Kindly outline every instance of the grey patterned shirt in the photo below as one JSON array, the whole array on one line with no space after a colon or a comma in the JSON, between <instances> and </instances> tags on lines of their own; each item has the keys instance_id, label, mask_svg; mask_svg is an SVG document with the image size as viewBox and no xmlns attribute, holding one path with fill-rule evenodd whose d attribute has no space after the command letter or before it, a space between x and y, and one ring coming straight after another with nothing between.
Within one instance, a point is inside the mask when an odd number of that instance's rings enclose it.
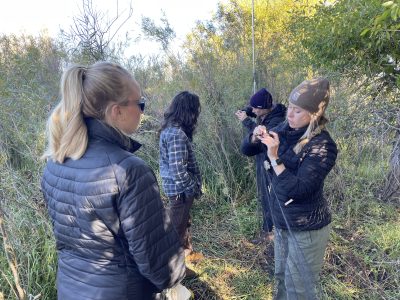
<instances>
[{"instance_id":1,"label":"grey patterned shirt","mask_svg":"<svg viewBox=\"0 0 400 300\"><path fill-rule=\"evenodd\" d=\"M198 165L196 161L192 143L185 133L180 127L171 126L166 128L161 132L159 145L160 151L160 173L162 180L162 185L164 192L167 196L175 196L182 193L185 193L189 195L196 195L201 193L201 177Z\"/></svg>"}]
</instances>

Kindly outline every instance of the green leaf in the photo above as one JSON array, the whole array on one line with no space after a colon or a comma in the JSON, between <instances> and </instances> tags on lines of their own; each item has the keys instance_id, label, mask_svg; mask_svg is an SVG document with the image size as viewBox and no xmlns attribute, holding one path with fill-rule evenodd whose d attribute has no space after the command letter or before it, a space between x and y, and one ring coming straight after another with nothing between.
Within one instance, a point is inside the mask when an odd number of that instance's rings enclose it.
<instances>
[{"instance_id":1,"label":"green leaf","mask_svg":"<svg viewBox=\"0 0 400 300\"><path fill-rule=\"evenodd\" d=\"M394 7L396 8L392 8L391 11L391 17L393 21L396 21L398 16L398 7Z\"/></svg>"},{"instance_id":2,"label":"green leaf","mask_svg":"<svg viewBox=\"0 0 400 300\"><path fill-rule=\"evenodd\" d=\"M372 30L370 28L366 28L361 32L360 36L364 37L365 36Z\"/></svg>"},{"instance_id":3,"label":"green leaf","mask_svg":"<svg viewBox=\"0 0 400 300\"><path fill-rule=\"evenodd\" d=\"M394 3L394 1L388 1L384 3L381 5L384 7L389 7L393 5Z\"/></svg>"},{"instance_id":4,"label":"green leaf","mask_svg":"<svg viewBox=\"0 0 400 300\"><path fill-rule=\"evenodd\" d=\"M385 10L382 14L376 17L374 21L374 24L377 25L384 22L390 15L390 10Z\"/></svg>"}]
</instances>

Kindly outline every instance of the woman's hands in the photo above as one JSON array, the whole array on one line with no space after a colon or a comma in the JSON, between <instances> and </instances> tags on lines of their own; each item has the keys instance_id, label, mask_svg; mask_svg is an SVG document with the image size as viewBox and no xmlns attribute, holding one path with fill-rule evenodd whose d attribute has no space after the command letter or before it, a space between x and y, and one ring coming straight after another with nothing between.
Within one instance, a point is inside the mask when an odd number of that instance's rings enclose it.
<instances>
[{"instance_id":1,"label":"woman's hands","mask_svg":"<svg viewBox=\"0 0 400 300\"><path fill-rule=\"evenodd\" d=\"M280 143L278 134L274 132L269 132L265 131L259 138L261 142L267 146L267 154L270 160L276 160L278 157L278 151L279 145Z\"/></svg>"},{"instance_id":2,"label":"woman's hands","mask_svg":"<svg viewBox=\"0 0 400 300\"><path fill-rule=\"evenodd\" d=\"M259 125L254 128L253 133L251 139L252 143L255 143L259 141L264 134L267 134L267 130L265 126L261 125Z\"/></svg>"},{"instance_id":3,"label":"woman's hands","mask_svg":"<svg viewBox=\"0 0 400 300\"><path fill-rule=\"evenodd\" d=\"M279 143L280 145L279 137L277 133L271 131L265 134L264 133L260 139L263 144L267 146L267 155L271 162L277 160L278 158L278 153ZM283 163L279 164L273 164L273 167L275 174L279 176L285 169L285 167Z\"/></svg>"}]
</instances>

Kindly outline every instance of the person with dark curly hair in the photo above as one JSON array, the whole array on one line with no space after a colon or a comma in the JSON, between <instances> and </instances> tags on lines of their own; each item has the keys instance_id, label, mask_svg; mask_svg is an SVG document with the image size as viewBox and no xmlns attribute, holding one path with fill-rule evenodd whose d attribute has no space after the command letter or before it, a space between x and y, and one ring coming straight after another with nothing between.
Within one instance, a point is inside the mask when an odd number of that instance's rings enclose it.
<instances>
[{"instance_id":1,"label":"person with dark curly hair","mask_svg":"<svg viewBox=\"0 0 400 300\"><path fill-rule=\"evenodd\" d=\"M187 91L182 91L175 96L164 114L164 119L161 126L159 143L160 151L160 173L162 180L162 186L165 194L168 198L171 219L177 230L184 248L187 259L198 257L201 254L193 252L190 229L191 224L190 211L194 200L201 196L202 181L200 171L196 160L192 142L193 136L201 109L199 97L197 95Z\"/></svg>"}]
</instances>

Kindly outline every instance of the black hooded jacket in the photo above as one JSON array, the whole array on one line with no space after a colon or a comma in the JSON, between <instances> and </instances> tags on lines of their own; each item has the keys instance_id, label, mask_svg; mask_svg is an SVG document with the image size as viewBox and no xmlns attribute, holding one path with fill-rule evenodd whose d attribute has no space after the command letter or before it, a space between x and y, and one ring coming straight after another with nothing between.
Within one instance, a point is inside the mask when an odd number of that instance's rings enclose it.
<instances>
[{"instance_id":1,"label":"black hooded jacket","mask_svg":"<svg viewBox=\"0 0 400 300\"><path fill-rule=\"evenodd\" d=\"M112 128L97 120L88 118L86 122L89 135L88 147L84 155L78 160L66 159L62 165L49 160L45 168L42 180L42 189L52 223L58 252L58 270L57 279L58 299L68 300L91 299L103 300L108 299L153 299L154 294L177 283L183 278L185 270L183 253L177 234L165 213L160 197L159 188L154 174L144 161L132 154L141 145L119 134Z\"/></svg>"},{"instance_id":2,"label":"black hooded jacket","mask_svg":"<svg viewBox=\"0 0 400 300\"><path fill-rule=\"evenodd\" d=\"M283 104L277 104L271 112L262 120L257 124L249 118L247 118L243 121L243 125L248 129L248 133L243 140L241 148L242 153L247 156L256 156L256 170L257 190L258 196L264 209L264 219L263 230L268 232L272 230L273 226L271 218L269 217L268 200L269 196L268 189L268 180L267 182L264 166L264 161L268 159L266 153L266 148L262 143L252 144L251 141L252 132L257 125L264 125L269 130L285 120L286 108Z\"/></svg>"}]
</instances>

